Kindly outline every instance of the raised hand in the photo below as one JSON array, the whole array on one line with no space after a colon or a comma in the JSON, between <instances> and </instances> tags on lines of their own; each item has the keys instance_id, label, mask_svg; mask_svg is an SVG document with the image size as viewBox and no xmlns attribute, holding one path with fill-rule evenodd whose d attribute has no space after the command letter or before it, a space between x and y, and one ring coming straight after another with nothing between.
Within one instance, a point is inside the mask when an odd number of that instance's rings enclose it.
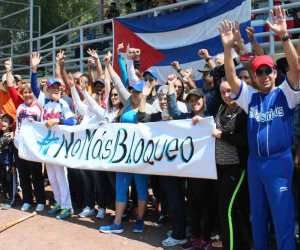
<instances>
[{"instance_id":1,"label":"raised hand","mask_svg":"<svg viewBox=\"0 0 300 250\"><path fill-rule=\"evenodd\" d=\"M271 21L272 22L267 21L267 23L272 31L278 36L281 38L286 35L288 34L287 28L286 17L286 11L280 6L276 6L270 11Z\"/></svg>"},{"instance_id":2,"label":"raised hand","mask_svg":"<svg viewBox=\"0 0 300 250\"><path fill-rule=\"evenodd\" d=\"M187 79L192 77L192 69L184 69L186 70L182 70L182 73L181 71L183 78L184 79L182 80L187 81Z\"/></svg>"},{"instance_id":3,"label":"raised hand","mask_svg":"<svg viewBox=\"0 0 300 250\"><path fill-rule=\"evenodd\" d=\"M177 76L174 74L170 74L172 75L168 75L167 82L169 86L172 85L174 85L177 79Z\"/></svg>"},{"instance_id":4,"label":"raised hand","mask_svg":"<svg viewBox=\"0 0 300 250\"><path fill-rule=\"evenodd\" d=\"M235 42L239 47L243 46L243 42L244 42L240 32L240 25L237 21L233 23L233 33Z\"/></svg>"},{"instance_id":5,"label":"raised hand","mask_svg":"<svg viewBox=\"0 0 300 250\"><path fill-rule=\"evenodd\" d=\"M133 60L133 59L135 55L135 49L130 47L129 43L127 46L126 52L127 58Z\"/></svg>"},{"instance_id":6,"label":"raised hand","mask_svg":"<svg viewBox=\"0 0 300 250\"><path fill-rule=\"evenodd\" d=\"M12 60L10 57L9 59L4 61L4 65L6 72L10 72L12 69Z\"/></svg>"},{"instance_id":7,"label":"raised hand","mask_svg":"<svg viewBox=\"0 0 300 250\"><path fill-rule=\"evenodd\" d=\"M112 54L109 50L105 56L104 56L103 60L105 65L108 66L111 62Z\"/></svg>"},{"instance_id":8,"label":"raised hand","mask_svg":"<svg viewBox=\"0 0 300 250\"><path fill-rule=\"evenodd\" d=\"M58 62L60 64L64 62L65 54L64 56L64 52L65 51L61 50L57 53L56 58L56 62Z\"/></svg>"},{"instance_id":9,"label":"raised hand","mask_svg":"<svg viewBox=\"0 0 300 250\"><path fill-rule=\"evenodd\" d=\"M180 66L179 62L177 61L173 61L171 64L172 67L177 71L179 71L181 69Z\"/></svg>"},{"instance_id":10,"label":"raised hand","mask_svg":"<svg viewBox=\"0 0 300 250\"><path fill-rule=\"evenodd\" d=\"M31 56L31 66L33 71L36 72L37 70L37 68L40 63L42 59L43 58L39 56L41 55L37 52L33 52Z\"/></svg>"},{"instance_id":11,"label":"raised hand","mask_svg":"<svg viewBox=\"0 0 300 250\"><path fill-rule=\"evenodd\" d=\"M246 30L248 38L250 42L254 42L255 41L254 34L254 28L252 27L247 27Z\"/></svg>"},{"instance_id":12,"label":"raised hand","mask_svg":"<svg viewBox=\"0 0 300 250\"><path fill-rule=\"evenodd\" d=\"M121 50L124 49L124 44L123 43L119 43L117 49L117 51L119 54Z\"/></svg>"},{"instance_id":13,"label":"raised hand","mask_svg":"<svg viewBox=\"0 0 300 250\"><path fill-rule=\"evenodd\" d=\"M150 82L148 82L144 85L143 92L143 96L147 97L148 96L151 94L152 90L152 84L151 86Z\"/></svg>"},{"instance_id":14,"label":"raised hand","mask_svg":"<svg viewBox=\"0 0 300 250\"><path fill-rule=\"evenodd\" d=\"M209 54L209 53L207 49L199 49L198 52L199 57L204 58L202 59L207 59L211 57Z\"/></svg>"},{"instance_id":15,"label":"raised hand","mask_svg":"<svg viewBox=\"0 0 300 250\"><path fill-rule=\"evenodd\" d=\"M226 48L233 48L235 39L234 41L233 27L233 23L230 21L226 20L222 22L221 23L218 29L220 33L222 42L225 49Z\"/></svg>"},{"instance_id":16,"label":"raised hand","mask_svg":"<svg viewBox=\"0 0 300 250\"><path fill-rule=\"evenodd\" d=\"M93 49L88 49L87 52L94 60L98 60L99 58L97 51Z\"/></svg>"}]
</instances>

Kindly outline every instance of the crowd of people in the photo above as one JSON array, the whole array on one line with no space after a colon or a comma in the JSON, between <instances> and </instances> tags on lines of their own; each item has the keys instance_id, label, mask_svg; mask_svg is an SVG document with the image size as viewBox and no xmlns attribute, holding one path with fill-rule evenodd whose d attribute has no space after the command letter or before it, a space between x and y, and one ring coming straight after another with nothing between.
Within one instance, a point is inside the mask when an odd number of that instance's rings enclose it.
<instances>
[{"instance_id":1,"label":"crowd of people","mask_svg":"<svg viewBox=\"0 0 300 250\"><path fill-rule=\"evenodd\" d=\"M80 208L78 216L104 218L107 208L113 208L115 215L111 224L99 226L99 231L105 233L123 233L123 219L132 211L136 219L131 231L138 233L144 232L144 218L151 189L151 201L157 214L157 224L170 223L171 230L162 242L163 247L179 246L183 249L209 249L213 246L241 250L251 249L267 250L273 237L279 250L296 250L296 239L297 211L299 207L298 169L300 154L300 109L296 107L300 102L300 44L296 49L291 41L287 28L285 11L277 5L271 12L272 19L268 24L270 28L282 41L285 57L276 64L271 56L267 55L255 40L252 28L247 28L247 33L252 46L252 52L247 51L243 41L238 23L226 20L218 26L225 53L212 57L206 48L199 49L198 55L207 63L201 69L204 85L198 88L191 69L183 69L178 61L171 62L175 73L161 80L154 70L141 71L140 62L143 58L139 48L126 48L120 43L117 53L120 75L112 67L112 56L109 51L101 61L96 51L89 48L88 73L77 72L73 73L67 72L64 63L65 56L63 50L57 53L55 78L38 79L38 68L42 59L37 51L31 54L31 78L29 83L14 73L11 58L4 62L6 73L2 76L0 96L1 123L0 144L0 181L2 208L14 206L20 192L22 201L21 210L42 212L45 208L45 177L49 180L54 197L52 206L46 213L64 221ZM215 151L218 179L214 180L168 176L150 176L139 174L72 169L65 167L63 161L60 165L36 163L22 159L18 156L20 129L24 120L40 121L50 128L59 125L73 126L94 123L141 123L183 119L190 119L195 126L201 126L202 118L213 116L217 125L212 134L216 139ZM233 49L238 56L233 58Z\"/></svg>"}]
</instances>

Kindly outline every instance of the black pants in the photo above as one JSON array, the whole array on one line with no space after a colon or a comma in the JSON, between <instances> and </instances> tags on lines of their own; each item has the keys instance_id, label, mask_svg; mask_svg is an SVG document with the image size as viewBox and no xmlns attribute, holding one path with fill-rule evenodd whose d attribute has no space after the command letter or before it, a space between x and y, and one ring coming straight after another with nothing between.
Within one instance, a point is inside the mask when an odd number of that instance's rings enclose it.
<instances>
[{"instance_id":1,"label":"black pants","mask_svg":"<svg viewBox=\"0 0 300 250\"><path fill-rule=\"evenodd\" d=\"M13 195L14 187L13 188L14 182L14 177L13 168L10 166L0 165L0 183L2 191L4 195L5 200L7 200L11 203L14 199Z\"/></svg>"},{"instance_id":2,"label":"black pants","mask_svg":"<svg viewBox=\"0 0 300 250\"><path fill-rule=\"evenodd\" d=\"M171 217L172 229L172 237L179 240L185 238L186 219L185 214L185 178L165 176L161 176L161 185L166 195L167 203L168 210Z\"/></svg>"},{"instance_id":3,"label":"black pants","mask_svg":"<svg viewBox=\"0 0 300 250\"><path fill-rule=\"evenodd\" d=\"M80 174L81 170L79 169L77 169L67 168L68 174L68 178L70 191L72 203L73 208L78 209L82 209L84 206L84 199L83 182L81 172Z\"/></svg>"},{"instance_id":4,"label":"black pants","mask_svg":"<svg viewBox=\"0 0 300 250\"><path fill-rule=\"evenodd\" d=\"M40 163L28 161L20 158L18 157L18 153L16 152L15 156L15 160L16 166L19 172L20 183L22 190L23 198L23 202L32 204L33 202L33 198L32 185L33 183L35 199L38 204L45 204L45 198L44 179L42 171L42 166Z\"/></svg>"},{"instance_id":5,"label":"black pants","mask_svg":"<svg viewBox=\"0 0 300 250\"><path fill-rule=\"evenodd\" d=\"M94 207L96 203L102 208L105 208L111 204L114 199L114 190L111 184L110 180L109 173L102 171L85 170L81 170L82 180L83 180L84 200L84 205L89 207L92 208Z\"/></svg>"},{"instance_id":6,"label":"black pants","mask_svg":"<svg viewBox=\"0 0 300 250\"><path fill-rule=\"evenodd\" d=\"M161 183L163 179L161 179L162 177L163 176L153 175L151 177L150 175L150 180L151 186L153 193L154 196L161 205L161 214L163 215L167 215L167 206L166 195L162 187Z\"/></svg>"},{"instance_id":7,"label":"black pants","mask_svg":"<svg viewBox=\"0 0 300 250\"><path fill-rule=\"evenodd\" d=\"M231 222L232 228L231 233L232 231L233 240L232 244L234 250L245 249L251 249L251 236L249 216L249 200L247 186L247 178L245 172L242 178L243 171L239 165L226 165L222 166L218 165L218 189L219 211L221 233L221 237L223 242L223 246L225 250L230 249L230 232L229 228Z\"/></svg>"},{"instance_id":8,"label":"black pants","mask_svg":"<svg viewBox=\"0 0 300 250\"><path fill-rule=\"evenodd\" d=\"M217 212L216 184L216 181L204 179L188 178L188 195L187 193L188 201L188 207L189 223L191 227L192 238L198 238L202 237L204 240L209 240L214 228L215 228L218 213Z\"/></svg>"}]
</instances>

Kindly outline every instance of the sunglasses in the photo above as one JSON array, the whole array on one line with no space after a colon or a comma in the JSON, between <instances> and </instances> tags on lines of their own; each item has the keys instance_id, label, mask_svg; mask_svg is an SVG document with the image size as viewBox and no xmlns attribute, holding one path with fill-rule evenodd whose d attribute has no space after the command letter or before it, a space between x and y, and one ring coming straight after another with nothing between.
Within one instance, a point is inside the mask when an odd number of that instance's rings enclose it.
<instances>
[{"instance_id":1,"label":"sunglasses","mask_svg":"<svg viewBox=\"0 0 300 250\"><path fill-rule=\"evenodd\" d=\"M146 77L145 76L144 81L150 81L150 82L154 81L154 79L150 77Z\"/></svg>"},{"instance_id":2,"label":"sunglasses","mask_svg":"<svg viewBox=\"0 0 300 250\"><path fill-rule=\"evenodd\" d=\"M119 95L117 94L111 94L111 97L115 97Z\"/></svg>"},{"instance_id":3,"label":"sunglasses","mask_svg":"<svg viewBox=\"0 0 300 250\"><path fill-rule=\"evenodd\" d=\"M269 67L265 68L257 69L256 71L256 75L260 77L261 76L266 75L270 75L273 71L273 69Z\"/></svg>"}]
</instances>

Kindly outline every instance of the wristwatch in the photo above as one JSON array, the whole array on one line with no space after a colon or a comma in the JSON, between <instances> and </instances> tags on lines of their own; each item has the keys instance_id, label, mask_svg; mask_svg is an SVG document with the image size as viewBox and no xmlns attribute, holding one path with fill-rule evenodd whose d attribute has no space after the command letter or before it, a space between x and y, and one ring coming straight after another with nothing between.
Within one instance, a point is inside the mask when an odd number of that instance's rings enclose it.
<instances>
[{"instance_id":1,"label":"wristwatch","mask_svg":"<svg viewBox=\"0 0 300 250\"><path fill-rule=\"evenodd\" d=\"M281 41L283 41L284 42L289 40L290 39L290 35L288 33L286 34L283 36L282 35Z\"/></svg>"}]
</instances>

